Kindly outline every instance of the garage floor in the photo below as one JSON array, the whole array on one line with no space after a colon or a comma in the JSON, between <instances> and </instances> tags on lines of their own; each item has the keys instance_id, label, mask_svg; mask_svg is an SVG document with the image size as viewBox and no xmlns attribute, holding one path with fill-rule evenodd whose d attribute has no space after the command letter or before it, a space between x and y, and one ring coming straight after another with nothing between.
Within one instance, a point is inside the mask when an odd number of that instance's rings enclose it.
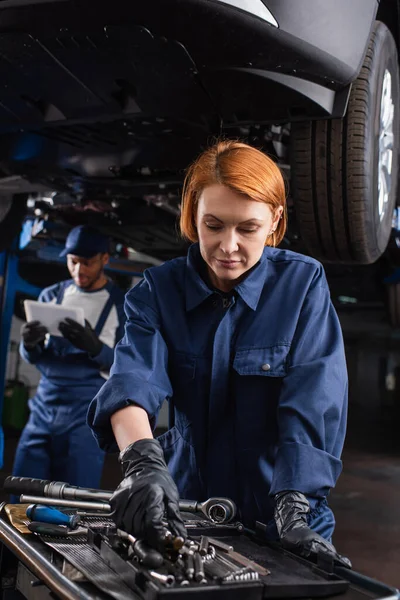
<instances>
[{"instance_id":1,"label":"garage floor","mask_svg":"<svg viewBox=\"0 0 400 600\"><path fill-rule=\"evenodd\" d=\"M393 586L400 587L400 571L399 567L400 545L400 437L398 433L398 422L394 419L389 421L387 417L379 419L379 415L375 415L375 419L366 419L355 411L350 420L343 459L344 466L342 474L335 489L332 493L330 503L335 513L337 524L333 541L340 552L351 558L355 570Z\"/></svg>"}]
</instances>

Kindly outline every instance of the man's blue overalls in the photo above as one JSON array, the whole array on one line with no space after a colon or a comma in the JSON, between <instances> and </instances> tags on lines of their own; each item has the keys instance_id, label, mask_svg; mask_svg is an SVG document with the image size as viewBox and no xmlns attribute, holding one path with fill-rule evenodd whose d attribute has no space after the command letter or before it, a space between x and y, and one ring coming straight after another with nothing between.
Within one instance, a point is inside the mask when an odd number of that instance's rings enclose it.
<instances>
[{"instance_id":1,"label":"man's blue overalls","mask_svg":"<svg viewBox=\"0 0 400 600\"><path fill-rule=\"evenodd\" d=\"M22 433L16 453L12 475L64 481L74 485L96 488L100 487L104 456L85 421L88 405L106 379L100 375L101 365L86 352L76 348L65 338L51 335L44 349L38 347L29 352L21 344L21 353L26 360L35 364L42 375L36 394L29 402L31 413L27 424ZM100 335L112 308L121 292L114 284L109 289L110 295L101 313L95 328L96 335ZM48 289L54 290L53 297L57 294L56 303L61 305L67 285L72 285L70 280Z\"/></svg>"}]
</instances>

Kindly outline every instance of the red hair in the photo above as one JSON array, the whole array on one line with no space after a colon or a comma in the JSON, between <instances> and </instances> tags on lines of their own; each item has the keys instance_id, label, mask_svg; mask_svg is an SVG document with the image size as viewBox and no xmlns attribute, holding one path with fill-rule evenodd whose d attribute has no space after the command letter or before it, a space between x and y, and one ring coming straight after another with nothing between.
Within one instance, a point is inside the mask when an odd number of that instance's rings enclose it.
<instances>
[{"instance_id":1,"label":"red hair","mask_svg":"<svg viewBox=\"0 0 400 600\"><path fill-rule=\"evenodd\" d=\"M286 197L285 184L281 171L274 161L262 152L244 143L226 140L220 141L202 153L188 169L184 182L180 222L181 233L187 239L193 242L198 241L196 218L197 202L204 188L214 184L221 184L250 199L268 204L274 214L278 207L282 206L284 210L274 233L267 238L265 245L277 246L283 238L287 227Z\"/></svg>"}]
</instances>

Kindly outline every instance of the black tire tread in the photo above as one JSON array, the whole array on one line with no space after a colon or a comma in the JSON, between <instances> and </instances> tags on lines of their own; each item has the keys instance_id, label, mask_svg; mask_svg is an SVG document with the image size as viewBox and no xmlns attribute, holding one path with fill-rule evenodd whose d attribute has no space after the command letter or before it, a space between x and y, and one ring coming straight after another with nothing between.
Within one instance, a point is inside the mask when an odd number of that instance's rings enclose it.
<instances>
[{"instance_id":1,"label":"black tire tread","mask_svg":"<svg viewBox=\"0 0 400 600\"><path fill-rule=\"evenodd\" d=\"M353 86L345 119L324 120L292 124L292 187L294 194L296 214L302 237L312 255L325 262L362 263L367 264L375 261L383 251L378 246L377 239L372 243L367 229L368 213L368 200L371 196L368 159L368 141L365 129L365 122L371 108L371 101L368 82L375 54L378 35L386 35L386 25L377 22L372 32L368 50L359 76Z\"/></svg>"}]
</instances>

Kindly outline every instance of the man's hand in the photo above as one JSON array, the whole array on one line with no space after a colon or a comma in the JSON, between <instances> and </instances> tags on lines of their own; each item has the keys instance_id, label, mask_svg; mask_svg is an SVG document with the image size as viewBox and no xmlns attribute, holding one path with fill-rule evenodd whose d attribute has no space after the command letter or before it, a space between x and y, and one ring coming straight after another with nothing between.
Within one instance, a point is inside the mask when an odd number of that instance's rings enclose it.
<instances>
[{"instance_id":1,"label":"man's hand","mask_svg":"<svg viewBox=\"0 0 400 600\"><path fill-rule=\"evenodd\" d=\"M45 337L48 332L47 328L38 321L36 320L25 323L22 327L20 332L22 338L23 346L28 350L32 350L35 346L39 345L43 345Z\"/></svg>"},{"instance_id":2,"label":"man's hand","mask_svg":"<svg viewBox=\"0 0 400 600\"><path fill-rule=\"evenodd\" d=\"M65 338L69 340L75 347L85 351L92 356L97 356L100 352L103 345L87 320L85 320L85 326L81 325L74 320L69 318L67 318L59 324L59 330Z\"/></svg>"},{"instance_id":3,"label":"man's hand","mask_svg":"<svg viewBox=\"0 0 400 600\"><path fill-rule=\"evenodd\" d=\"M341 566L351 568L351 562L345 557L338 554L334 546L309 527L307 521L307 515L310 510L309 502L306 497L302 493L295 491L284 491L279 493L274 497L275 503L275 509L274 516L278 532L282 546L304 557L316 556L321 553L329 556L333 558L335 562Z\"/></svg>"},{"instance_id":4,"label":"man's hand","mask_svg":"<svg viewBox=\"0 0 400 600\"><path fill-rule=\"evenodd\" d=\"M165 462L162 449L158 441L154 439L142 439L128 446L120 455L120 460L124 474L124 478L110 499L114 520L118 527L144 541L157 550L162 552L165 548L165 537L168 530L175 536L187 537L186 530L179 512L179 496L178 491ZM162 523L163 517L168 523L168 529Z\"/></svg>"}]
</instances>

